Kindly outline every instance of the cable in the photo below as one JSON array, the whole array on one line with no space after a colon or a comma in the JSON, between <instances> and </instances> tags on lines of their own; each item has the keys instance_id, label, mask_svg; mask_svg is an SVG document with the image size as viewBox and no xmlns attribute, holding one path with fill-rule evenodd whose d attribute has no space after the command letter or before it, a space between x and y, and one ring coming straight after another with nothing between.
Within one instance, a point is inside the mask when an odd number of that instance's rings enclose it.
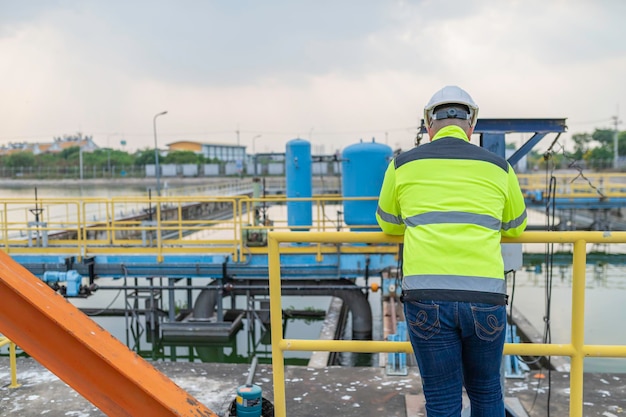
<instances>
[{"instance_id":1,"label":"cable","mask_svg":"<svg viewBox=\"0 0 626 417\"><path fill-rule=\"evenodd\" d=\"M563 145L558 141L560 134L556 138L544 154L544 160L546 160L546 174L548 170L548 161L553 159L552 155L560 152L565 160L568 161L567 168L575 169L579 174L570 181L571 184L579 178L581 178L586 181L590 188L594 190L600 197L601 199L605 199L606 197L600 189L592 183L592 181L584 175L584 168L579 165L579 161L566 151ZM558 149L554 152L553 149L558 144ZM552 168L552 174L554 169L554 165Z\"/></svg>"},{"instance_id":2,"label":"cable","mask_svg":"<svg viewBox=\"0 0 626 417\"><path fill-rule=\"evenodd\" d=\"M505 276L511 274L512 276L511 295L509 299L509 317L508 321L511 325L514 323L513 316L514 300L515 296L516 278L516 270L510 270L505 272ZM521 362L527 365L534 365L541 361L541 357L536 357L532 360L525 360L522 356L516 355L516 358ZM514 332L510 332L509 343L515 343L513 333Z\"/></svg>"},{"instance_id":3,"label":"cable","mask_svg":"<svg viewBox=\"0 0 626 417\"><path fill-rule=\"evenodd\" d=\"M328 222L334 225L337 231L340 231L342 227L342 223L340 220L339 215L339 211L337 212L338 216L337 220L336 221L331 219L326 213L325 209L326 205L322 203L321 207L322 211L322 217L327 220L328 220Z\"/></svg>"},{"instance_id":4,"label":"cable","mask_svg":"<svg viewBox=\"0 0 626 417\"><path fill-rule=\"evenodd\" d=\"M554 141L544 155L546 162L546 229L549 231L556 230L556 191L557 181L554 175L554 162L552 149L557 144L558 136L556 141ZM549 242L546 246L545 261L546 270L545 275L545 313L543 319L544 323L543 342L545 344L551 343L551 305L553 276L554 254L554 244ZM547 368L548 374L548 389L547 393L546 416L550 417L551 385L551 357L547 356L548 364ZM536 395L533 404L533 408L537 397ZM582 176L582 170L578 173Z\"/></svg>"},{"instance_id":5,"label":"cable","mask_svg":"<svg viewBox=\"0 0 626 417\"><path fill-rule=\"evenodd\" d=\"M395 284L396 292L398 288L402 288L403 270L402 272L403 266L403 244L399 244L398 249L398 259L395 280Z\"/></svg>"},{"instance_id":6,"label":"cable","mask_svg":"<svg viewBox=\"0 0 626 417\"><path fill-rule=\"evenodd\" d=\"M546 272L545 295L545 302L546 310L544 318L544 337L543 344L551 344L551 306L554 258L554 243L548 243L546 253ZM549 230L554 230L556 206L555 200L556 188L556 179L553 174L550 178L549 193L548 191L549 200L546 205L547 213L547 220L550 226ZM548 356L548 381L547 404L547 412L546 416L550 417L551 383L551 356Z\"/></svg>"},{"instance_id":7,"label":"cable","mask_svg":"<svg viewBox=\"0 0 626 417\"><path fill-rule=\"evenodd\" d=\"M553 149L558 143L558 135L544 154L544 159L546 162L546 188L545 192L546 200L545 210L546 218L546 230L551 231L556 230L555 222L556 206L556 178L554 175L554 168ZM543 318L544 326L542 341L545 344L551 343L551 308L552 286L554 247L553 243L547 243L544 262L545 266L545 313ZM550 417L551 385L551 357L547 356L548 363L547 367L548 375L548 388L547 393L546 416ZM538 398L538 393L541 386L541 380L539 380L531 408L533 410Z\"/></svg>"},{"instance_id":8,"label":"cable","mask_svg":"<svg viewBox=\"0 0 626 417\"><path fill-rule=\"evenodd\" d=\"M545 192L546 198L545 212L546 214L546 230L550 231L557 230L556 217L556 202L557 180L554 174L556 166L554 155L561 153L567 163L567 167L576 170L578 174L569 182L572 183L580 178L586 181L590 188L595 191L601 199L607 198L600 189L588 178L584 174L583 169L572 155L566 152L564 147L559 141L559 134L544 154L544 159L546 162L546 188ZM551 310L554 262L554 243L546 243L545 264L545 313L543 319L544 323L543 340L544 345L552 342L551 333ZM547 393L546 416L550 417L551 387L551 378L552 374L551 357L548 355L547 360L548 381L547 379L548 388ZM541 386L541 379L539 381L530 412L532 411L538 397L538 393ZM512 284L515 286L515 276ZM511 310L512 308L513 299L511 299Z\"/></svg>"},{"instance_id":9,"label":"cable","mask_svg":"<svg viewBox=\"0 0 626 417\"><path fill-rule=\"evenodd\" d=\"M121 293L122 291L120 288L117 293L113 299L107 306L100 310L86 315L90 316L97 316L108 310L115 302Z\"/></svg>"}]
</instances>

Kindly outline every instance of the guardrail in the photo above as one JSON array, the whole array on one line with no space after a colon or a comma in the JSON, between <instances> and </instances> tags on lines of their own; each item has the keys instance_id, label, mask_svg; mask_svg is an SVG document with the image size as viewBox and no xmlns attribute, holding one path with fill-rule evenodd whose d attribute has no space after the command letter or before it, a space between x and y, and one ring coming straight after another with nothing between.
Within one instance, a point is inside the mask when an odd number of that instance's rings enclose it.
<instances>
[{"instance_id":1,"label":"guardrail","mask_svg":"<svg viewBox=\"0 0 626 417\"><path fill-rule=\"evenodd\" d=\"M412 353L410 342L284 339L283 334L281 290L280 254L286 248L280 244L301 242L316 243L379 243L402 243L402 238L377 232L349 232L327 233L305 232L271 232L268 237L268 248L270 309L275 416L286 417L284 358L284 351L317 351L371 353ZM570 375L570 417L583 417L583 397L584 357L603 357L626 358L626 346L604 345L585 345L584 340L584 331L586 260L586 245L599 243L606 244L626 243L626 232L526 232L517 239L503 239L503 243L550 243L573 244L572 314L571 319L571 339L569 344L505 343L504 354L509 355L534 356L566 356L571 358Z\"/></svg>"},{"instance_id":2,"label":"guardrail","mask_svg":"<svg viewBox=\"0 0 626 417\"><path fill-rule=\"evenodd\" d=\"M152 199L141 197L120 197L116 198L54 199L39 199L35 207L32 201L19 199L7 199L0 203L0 243L8 254L61 254L79 258L102 254L123 253L133 246L134 252L154 254L161 260L165 253L219 253L236 254L240 239L240 228L236 220L240 217L236 211L238 206L237 197L167 197ZM205 238L199 237L192 242L184 239L189 234L206 229L225 231L220 237Z\"/></svg>"},{"instance_id":3,"label":"guardrail","mask_svg":"<svg viewBox=\"0 0 626 417\"><path fill-rule=\"evenodd\" d=\"M556 179L554 184L556 197L563 198L571 197L576 198L611 197L626 197L626 174L620 173L585 173L584 177L576 173L557 173L551 175ZM541 174L518 174L518 178L521 188L528 192L545 191L547 186L547 179L545 173Z\"/></svg>"},{"instance_id":4,"label":"guardrail","mask_svg":"<svg viewBox=\"0 0 626 417\"><path fill-rule=\"evenodd\" d=\"M377 197L343 197L336 195L318 195L306 198L288 198L284 195L253 198L247 195L230 196L190 196L134 197L39 199L4 199L0 204L0 246L10 255L21 254L74 256L79 260L85 257L101 255L127 254L132 247L132 253L143 255L155 255L160 262L167 254L223 254L236 261L244 261L249 253L268 253L265 243L249 242L246 232L266 234L270 231L288 231L292 229L307 229L312 231L367 230L378 225L347 225L344 220L344 203L357 204L373 204ZM291 226L287 219L287 208L290 203L311 205L312 217L311 225ZM299 252L317 253L320 257L323 250L336 251L336 247L323 249L318 245L310 248L298 248ZM375 206L365 208L374 213Z\"/></svg>"},{"instance_id":5,"label":"guardrail","mask_svg":"<svg viewBox=\"0 0 626 417\"><path fill-rule=\"evenodd\" d=\"M17 382L16 359L16 345L11 340L6 337L0 336L0 348L8 344L9 346L10 373L11 377L11 382L8 387L11 388L17 388L22 385Z\"/></svg>"}]
</instances>

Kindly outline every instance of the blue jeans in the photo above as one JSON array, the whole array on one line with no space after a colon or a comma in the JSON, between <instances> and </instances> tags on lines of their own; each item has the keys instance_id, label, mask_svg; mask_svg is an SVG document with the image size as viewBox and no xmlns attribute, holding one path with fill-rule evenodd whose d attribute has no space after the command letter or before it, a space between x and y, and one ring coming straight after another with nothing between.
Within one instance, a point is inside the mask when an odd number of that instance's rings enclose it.
<instances>
[{"instance_id":1,"label":"blue jeans","mask_svg":"<svg viewBox=\"0 0 626 417\"><path fill-rule=\"evenodd\" d=\"M500 375L506 324L506 307L502 305L441 301L416 301L404 300L404 307L410 338L420 370L428 417L461 417L462 405L462 389L464 385L470 401L472 417L504 417L505 413Z\"/></svg>"}]
</instances>

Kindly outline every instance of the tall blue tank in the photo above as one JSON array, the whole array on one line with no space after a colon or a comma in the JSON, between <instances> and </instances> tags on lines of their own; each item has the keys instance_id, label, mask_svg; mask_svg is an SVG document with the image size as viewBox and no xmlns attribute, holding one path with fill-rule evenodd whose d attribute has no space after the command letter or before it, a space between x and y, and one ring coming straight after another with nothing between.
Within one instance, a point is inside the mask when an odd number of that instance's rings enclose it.
<instances>
[{"instance_id":1,"label":"tall blue tank","mask_svg":"<svg viewBox=\"0 0 626 417\"><path fill-rule=\"evenodd\" d=\"M342 152L342 188L344 197L374 197L376 200L366 201L344 201L344 220L347 225L352 226L377 225L375 214L377 207L377 201L383 181L385 172L393 155L392 147L372 141L371 143L359 143L348 146ZM373 228L350 228L354 231L380 231L379 227Z\"/></svg>"},{"instance_id":2,"label":"tall blue tank","mask_svg":"<svg viewBox=\"0 0 626 417\"><path fill-rule=\"evenodd\" d=\"M312 166L311 147L310 142L302 139L293 139L286 144L286 192L288 198L312 198ZM308 231L310 228L294 227L291 226L312 226L312 201L287 201L287 217L288 225L295 231Z\"/></svg>"}]
</instances>

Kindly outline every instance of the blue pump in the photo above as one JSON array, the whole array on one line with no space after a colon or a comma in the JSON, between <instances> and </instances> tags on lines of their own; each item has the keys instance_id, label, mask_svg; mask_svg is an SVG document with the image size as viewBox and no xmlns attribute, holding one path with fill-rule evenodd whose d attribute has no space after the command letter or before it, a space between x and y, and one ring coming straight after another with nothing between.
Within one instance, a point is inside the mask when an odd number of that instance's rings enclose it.
<instances>
[{"instance_id":1,"label":"blue pump","mask_svg":"<svg viewBox=\"0 0 626 417\"><path fill-rule=\"evenodd\" d=\"M45 271L43 277L43 281L49 283L62 282L66 282L66 296L70 297L74 297L79 295L81 283L83 278L76 270L71 270L66 272L62 271Z\"/></svg>"}]
</instances>

